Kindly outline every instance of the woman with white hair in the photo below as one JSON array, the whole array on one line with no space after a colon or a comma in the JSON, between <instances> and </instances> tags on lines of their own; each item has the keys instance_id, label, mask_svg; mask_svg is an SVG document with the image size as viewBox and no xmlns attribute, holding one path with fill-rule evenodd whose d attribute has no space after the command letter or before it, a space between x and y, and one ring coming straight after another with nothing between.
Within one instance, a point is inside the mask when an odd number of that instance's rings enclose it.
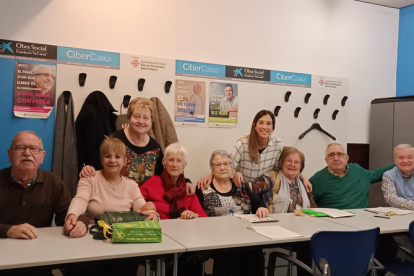
<instances>
[{"instance_id":1,"label":"woman with white hair","mask_svg":"<svg viewBox=\"0 0 414 276\"><path fill-rule=\"evenodd\" d=\"M210 166L213 178L210 184L205 190L197 189L196 193L204 209L209 216L218 216L238 214L246 214L255 213L261 218L268 216L269 212L261 199L250 191L249 187L244 182L240 187L236 187L232 180L233 170L232 160L230 154L224 150L217 150L212 153L210 160ZM213 254L214 263L213 268L213 276L236 275L264 275L264 261L262 249L258 248L235 252L224 252Z\"/></svg>"},{"instance_id":2,"label":"woman with white hair","mask_svg":"<svg viewBox=\"0 0 414 276\"><path fill-rule=\"evenodd\" d=\"M233 170L232 160L230 154L224 150L216 150L211 154L210 163L210 167L212 172L213 178L209 186L203 191L198 188L196 193L200 202L208 216L217 216L237 214L246 214L255 213L260 217L266 217L269 213L263 201L256 195L252 193L247 185L243 183L240 187L236 187L232 180Z\"/></svg>"},{"instance_id":3,"label":"woman with white hair","mask_svg":"<svg viewBox=\"0 0 414 276\"><path fill-rule=\"evenodd\" d=\"M160 176L154 175L145 182L140 188L142 194L146 201L151 201L152 203L148 202L144 207L145 209L150 208L151 203L155 205L161 219L172 219L177 218L186 219L190 219L207 216L200 204L199 200L195 195L187 196L186 191L186 181L184 175L184 169L187 164L187 151L183 146L177 143L175 143L170 145L166 148L162 162L164 169Z\"/></svg>"}]
</instances>

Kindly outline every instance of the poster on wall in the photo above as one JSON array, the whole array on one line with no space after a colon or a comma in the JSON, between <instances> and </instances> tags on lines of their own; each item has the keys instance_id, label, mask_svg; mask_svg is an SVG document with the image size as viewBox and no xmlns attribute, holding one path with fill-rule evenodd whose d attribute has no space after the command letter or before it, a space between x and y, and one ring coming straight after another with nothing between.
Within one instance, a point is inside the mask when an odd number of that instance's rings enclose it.
<instances>
[{"instance_id":1,"label":"poster on wall","mask_svg":"<svg viewBox=\"0 0 414 276\"><path fill-rule=\"evenodd\" d=\"M55 104L56 82L55 84L56 76L56 64L40 63L15 62L14 87L14 98L13 109L15 117L32 118L48 118Z\"/></svg>"},{"instance_id":2,"label":"poster on wall","mask_svg":"<svg viewBox=\"0 0 414 276\"><path fill-rule=\"evenodd\" d=\"M210 82L209 101L209 127L231 127L237 125L238 113L238 84L232 83L226 83Z\"/></svg>"},{"instance_id":3,"label":"poster on wall","mask_svg":"<svg viewBox=\"0 0 414 276\"><path fill-rule=\"evenodd\" d=\"M204 127L205 119L205 112L206 86L205 82L198 81L180 80L176 80L176 90L175 99L174 116L175 126L200 126Z\"/></svg>"}]
</instances>

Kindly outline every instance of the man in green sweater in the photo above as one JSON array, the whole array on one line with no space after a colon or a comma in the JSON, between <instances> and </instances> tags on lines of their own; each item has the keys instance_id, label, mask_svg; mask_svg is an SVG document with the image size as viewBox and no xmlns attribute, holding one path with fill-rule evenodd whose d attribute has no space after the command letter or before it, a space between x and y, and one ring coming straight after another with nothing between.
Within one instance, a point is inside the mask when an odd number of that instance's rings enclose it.
<instances>
[{"instance_id":1,"label":"man in green sweater","mask_svg":"<svg viewBox=\"0 0 414 276\"><path fill-rule=\"evenodd\" d=\"M366 170L357 164L351 163L348 164L349 158L341 144L335 142L329 144L326 150L325 159L328 166L317 172L309 179L313 186L313 195L318 207L343 209L364 208L368 208L368 192L370 183L380 182L384 172L394 167L393 163L386 167L373 170Z\"/></svg>"}]
</instances>

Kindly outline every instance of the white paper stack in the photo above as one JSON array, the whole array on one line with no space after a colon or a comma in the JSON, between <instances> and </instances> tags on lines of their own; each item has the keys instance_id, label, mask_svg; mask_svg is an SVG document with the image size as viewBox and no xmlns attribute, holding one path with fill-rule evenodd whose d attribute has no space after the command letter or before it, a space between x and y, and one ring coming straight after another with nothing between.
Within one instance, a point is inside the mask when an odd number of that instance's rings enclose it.
<instances>
[{"instance_id":1,"label":"white paper stack","mask_svg":"<svg viewBox=\"0 0 414 276\"><path fill-rule=\"evenodd\" d=\"M350 217L355 215L349 212L337 209L329 208L312 208L311 210L324 213L328 215L328 216L333 218Z\"/></svg>"},{"instance_id":2,"label":"white paper stack","mask_svg":"<svg viewBox=\"0 0 414 276\"><path fill-rule=\"evenodd\" d=\"M296 233L286 229L279 226L254 226L252 225L247 228L258 233L271 239L285 239L301 237L302 235Z\"/></svg>"},{"instance_id":3,"label":"white paper stack","mask_svg":"<svg viewBox=\"0 0 414 276\"><path fill-rule=\"evenodd\" d=\"M242 219L247 221L251 223L271 222L277 222L278 220L270 217L260 218L257 215L253 214L234 214L234 216Z\"/></svg>"},{"instance_id":4,"label":"white paper stack","mask_svg":"<svg viewBox=\"0 0 414 276\"><path fill-rule=\"evenodd\" d=\"M401 209L393 207L377 207L375 208L367 208L364 210L368 211L381 214L393 211L396 215L403 215L410 214L414 213L414 211Z\"/></svg>"}]
</instances>

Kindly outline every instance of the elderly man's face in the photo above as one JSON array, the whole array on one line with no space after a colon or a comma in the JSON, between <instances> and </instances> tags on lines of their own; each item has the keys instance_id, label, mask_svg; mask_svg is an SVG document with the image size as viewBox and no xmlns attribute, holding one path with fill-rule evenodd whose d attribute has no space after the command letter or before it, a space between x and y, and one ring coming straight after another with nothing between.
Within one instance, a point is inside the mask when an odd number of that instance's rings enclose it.
<instances>
[{"instance_id":1,"label":"elderly man's face","mask_svg":"<svg viewBox=\"0 0 414 276\"><path fill-rule=\"evenodd\" d=\"M347 164L348 164L349 156L345 154L343 147L339 145L334 144L328 148L327 153L325 160L330 170L335 172L342 171L340 172L345 171Z\"/></svg>"},{"instance_id":2,"label":"elderly man's face","mask_svg":"<svg viewBox=\"0 0 414 276\"><path fill-rule=\"evenodd\" d=\"M193 88L194 93L198 95L202 94L201 93L201 86L199 85L195 85Z\"/></svg>"},{"instance_id":3,"label":"elderly man's face","mask_svg":"<svg viewBox=\"0 0 414 276\"><path fill-rule=\"evenodd\" d=\"M45 155L45 151L40 151L37 153L32 153L29 147L33 145L32 149L37 147L42 149L41 143L38 137L30 133L21 133L17 138L14 145L8 151L9 162L11 162L13 168L17 169L19 171L33 171L37 170L42 163ZM22 150L23 146L26 146L23 152Z\"/></svg>"},{"instance_id":4,"label":"elderly man's face","mask_svg":"<svg viewBox=\"0 0 414 276\"><path fill-rule=\"evenodd\" d=\"M225 89L226 96L228 100L231 100L233 96L233 90L231 86L226 86Z\"/></svg>"},{"instance_id":5,"label":"elderly man's face","mask_svg":"<svg viewBox=\"0 0 414 276\"><path fill-rule=\"evenodd\" d=\"M36 87L40 89L42 93L46 93L51 90L55 82L55 77L50 67L42 67L42 69L39 73L35 74L35 83Z\"/></svg>"},{"instance_id":6,"label":"elderly man's face","mask_svg":"<svg viewBox=\"0 0 414 276\"><path fill-rule=\"evenodd\" d=\"M395 164L400 170L405 175L411 175L414 170L414 152L413 148L409 147L405 147L407 148L403 148L397 149L395 154L394 161Z\"/></svg>"}]
</instances>

